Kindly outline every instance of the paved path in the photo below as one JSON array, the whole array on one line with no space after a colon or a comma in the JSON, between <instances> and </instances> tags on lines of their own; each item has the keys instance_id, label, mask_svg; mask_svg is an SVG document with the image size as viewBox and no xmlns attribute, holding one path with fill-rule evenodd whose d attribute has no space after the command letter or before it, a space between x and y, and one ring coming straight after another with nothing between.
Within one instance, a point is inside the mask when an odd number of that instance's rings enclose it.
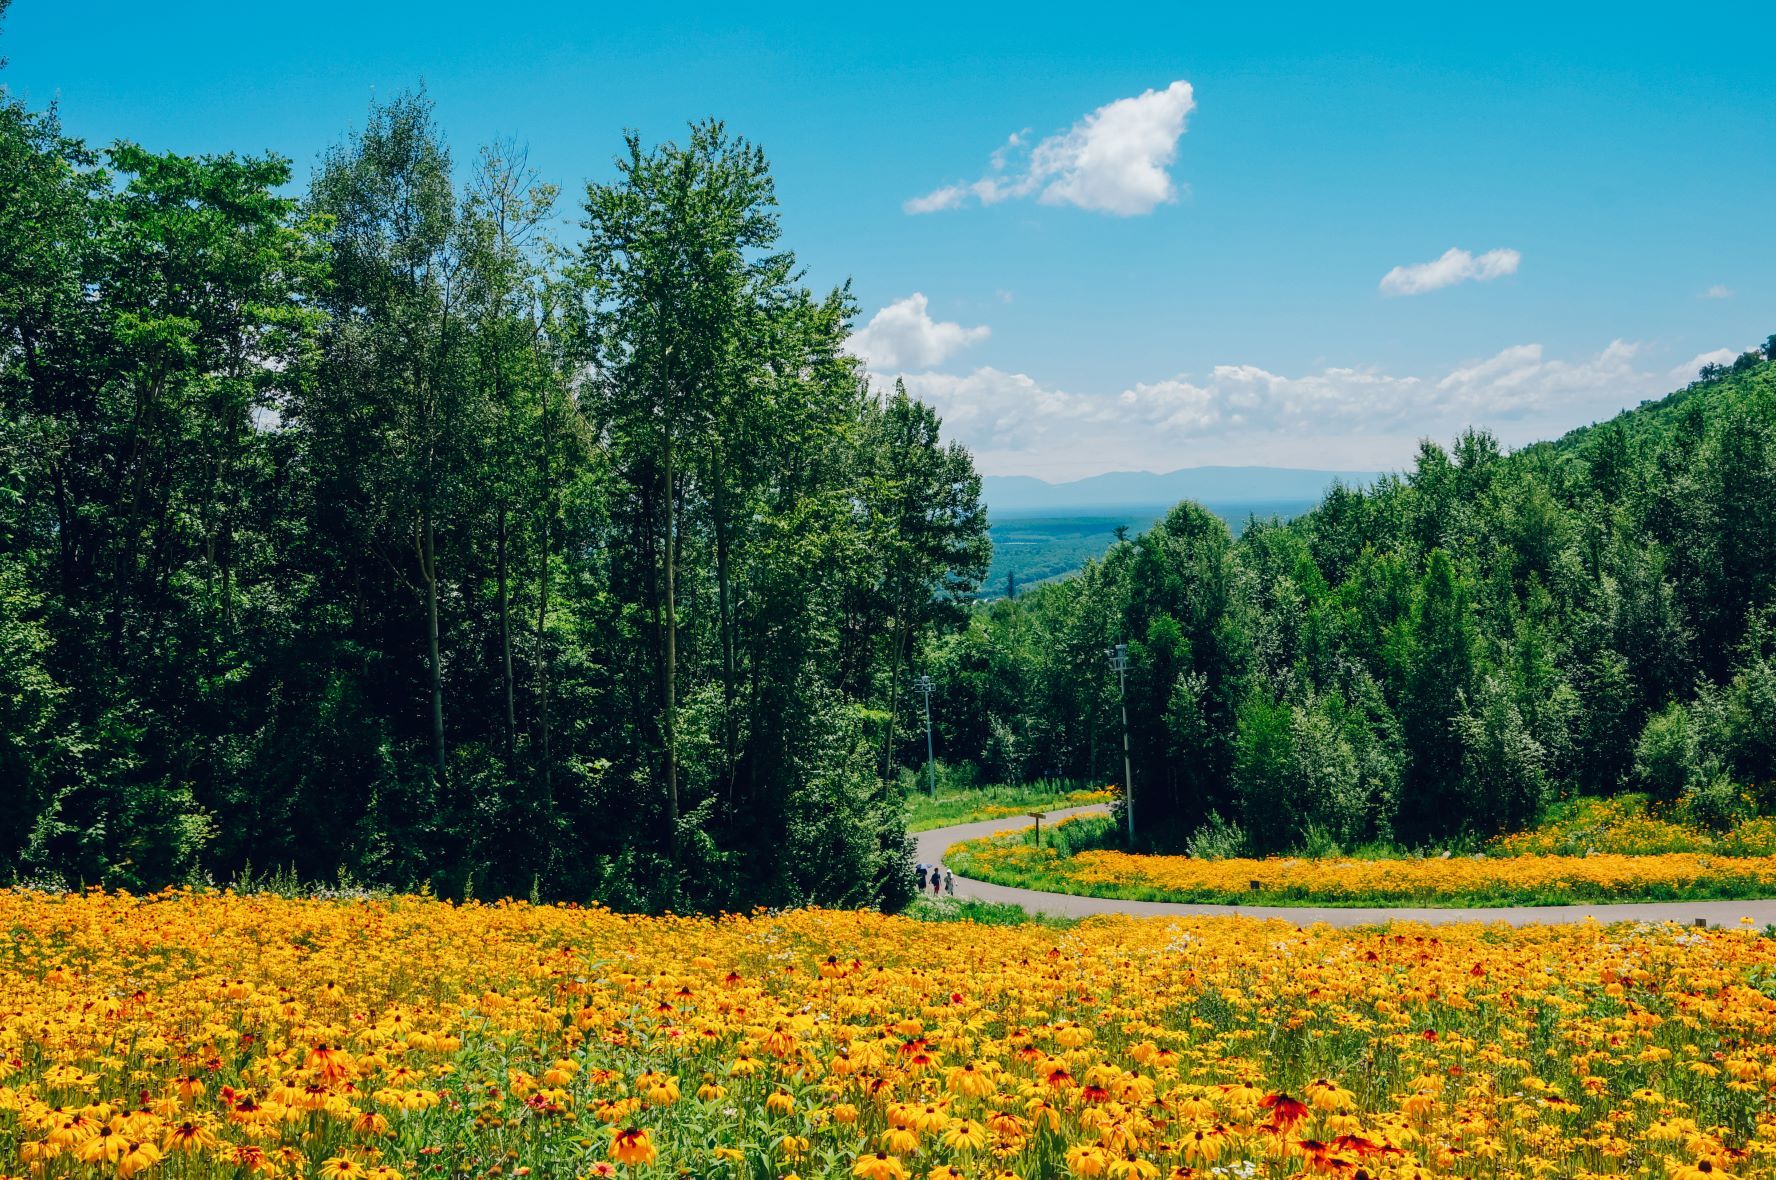
<instances>
[{"instance_id":1,"label":"paved path","mask_svg":"<svg viewBox=\"0 0 1776 1180\"><path fill-rule=\"evenodd\" d=\"M1742 918L1750 917L1757 928L1776 922L1776 900L1663 902L1485 908L1249 906L1173 903L1090 897L1016 888L956 877L957 897L1018 904L1028 911L1070 918L1109 913L1143 916L1246 916L1260 918L1280 918L1301 926L1321 922L1342 928L1405 920L1431 923L1504 922L1514 925L1569 923L1593 919L1603 922L1628 921L1670 921L1690 925L1703 918L1711 926L1739 927ZM941 861L950 845L1023 825L1016 816L931 830L916 834L916 860L927 864ZM1101 805L1046 812L1045 819L1051 823L1075 815L1102 813Z\"/></svg>"}]
</instances>

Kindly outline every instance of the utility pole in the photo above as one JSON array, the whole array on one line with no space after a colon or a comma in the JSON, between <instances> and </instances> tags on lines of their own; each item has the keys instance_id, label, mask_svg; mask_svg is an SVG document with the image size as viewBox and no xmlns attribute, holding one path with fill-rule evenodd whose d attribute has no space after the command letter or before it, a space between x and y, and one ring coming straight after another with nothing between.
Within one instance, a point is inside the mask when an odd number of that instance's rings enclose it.
<instances>
[{"instance_id":1,"label":"utility pole","mask_svg":"<svg viewBox=\"0 0 1776 1180\"><path fill-rule=\"evenodd\" d=\"M1128 664L1127 643L1118 643L1107 651L1109 667L1117 673L1123 726L1123 745L1125 774L1124 793L1124 803L1129 847L1133 850L1135 837L1129 731L1126 698L1126 671Z\"/></svg>"},{"instance_id":2,"label":"utility pole","mask_svg":"<svg viewBox=\"0 0 1776 1180\"><path fill-rule=\"evenodd\" d=\"M930 705L934 683L928 675L921 674L914 682L915 689L922 695L927 736L928 793L935 797L935 767L933 750L932 727Z\"/></svg>"}]
</instances>

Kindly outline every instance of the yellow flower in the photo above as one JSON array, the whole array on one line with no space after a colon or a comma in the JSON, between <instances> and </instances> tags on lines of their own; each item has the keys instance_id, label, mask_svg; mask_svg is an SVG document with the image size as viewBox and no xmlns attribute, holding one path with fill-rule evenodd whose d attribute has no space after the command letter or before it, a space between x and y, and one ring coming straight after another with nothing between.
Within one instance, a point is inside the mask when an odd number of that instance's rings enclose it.
<instances>
[{"instance_id":1,"label":"yellow flower","mask_svg":"<svg viewBox=\"0 0 1776 1180\"><path fill-rule=\"evenodd\" d=\"M1667 1174L1670 1180L1738 1180L1732 1174L1716 1166L1713 1160L1706 1156L1691 1163L1675 1162L1669 1163Z\"/></svg>"},{"instance_id":2,"label":"yellow flower","mask_svg":"<svg viewBox=\"0 0 1776 1180\"><path fill-rule=\"evenodd\" d=\"M1110 1176L1123 1180L1151 1180L1158 1175L1158 1168L1150 1160L1129 1153L1111 1160L1108 1171Z\"/></svg>"},{"instance_id":3,"label":"yellow flower","mask_svg":"<svg viewBox=\"0 0 1776 1180\"><path fill-rule=\"evenodd\" d=\"M951 1092L967 1097L982 1097L993 1092L995 1086L991 1076L972 1063L965 1066L950 1069L946 1076L946 1086Z\"/></svg>"},{"instance_id":4,"label":"yellow flower","mask_svg":"<svg viewBox=\"0 0 1776 1180\"><path fill-rule=\"evenodd\" d=\"M917 1132L907 1127L891 1127L880 1134L880 1143L889 1152L897 1154L911 1154L917 1151L919 1144L919 1136Z\"/></svg>"},{"instance_id":5,"label":"yellow flower","mask_svg":"<svg viewBox=\"0 0 1776 1180\"><path fill-rule=\"evenodd\" d=\"M960 1120L955 1122L943 1133L942 1143L953 1150L968 1152L980 1151L986 1148L989 1137L986 1127L981 1123L971 1120Z\"/></svg>"},{"instance_id":6,"label":"yellow flower","mask_svg":"<svg viewBox=\"0 0 1776 1180\"><path fill-rule=\"evenodd\" d=\"M1086 1144L1069 1147L1066 1152L1066 1166L1072 1174L1089 1179L1101 1175L1107 1171L1110 1161L1110 1155L1098 1144Z\"/></svg>"},{"instance_id":7,"label":"yellow flower","mask_svg":"<svg viewBox=\"0 0 1776 1180\"><path fill-rule=\"evenodd\" d=\"M881 1152L860 1156L854 1163L851 1171L853 1176L863 1180L908 1180L909 1173L905 1166L896 1156Z\"/></svg>"},{"instance_id":8,"label":"yellow flower","mask_svg":"<svg viewBox=\"0 0 1776 1180\"><path fill-rule=\"evenodd\" d=\"M631 1127L617 1132L613 1138L609 1157L618 1163L631 1166L652 1164L657 1156L657 1152L646 1129Z\"/></svg>"}]
</instances>

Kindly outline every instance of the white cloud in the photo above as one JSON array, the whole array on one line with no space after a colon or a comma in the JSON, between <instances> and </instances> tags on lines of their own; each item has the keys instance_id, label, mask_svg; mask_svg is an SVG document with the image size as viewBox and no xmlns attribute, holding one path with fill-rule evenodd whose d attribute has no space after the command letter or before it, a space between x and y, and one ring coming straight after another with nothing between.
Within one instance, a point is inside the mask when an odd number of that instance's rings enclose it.
<instances>
[{"instance_id":1,"label":"white cloud","mask_svg":"<svg viewBox=\"0 0 1776 1180\"><path fill-rule=\"evenodd\" d=\"M1087 114L1067 131L1048 136L1029 147L1029 132L1014 133L993 154L988 174L973 182L947 185L904 202L905 212L919 214L958 208L972 199L984 205L1033 196L1042 202L1125 216L1150 213L1159 205L1176 201L1177 188L1169 173L1188 117L1195 105L1191 84L1180 80L1159 91L1150 89L1137 96L1118 99Z\"/></svg>"},{"instance_id":2,"label":"white cloud","mask_svg":"<svg viewBox=\"0 0 1776 1180\"><path fill-rule=\"evenodd\" d=\"M853 333L848 343L849 350L877 370L930 367L939 364L958 351L987 337L991 330L986 326L965 327L958 323L934 321L929 314L927 297L922 293L916 293L891 303L877 312L865 327Z\"/></svg>"},{"instance_id":3,"label":"white cloud","mask_svg":"<svg viewBox=\"0 0 1776 1180\"><path fill-rule=\"evenodd\" d=\"M1740 355L1735 349L1721 348L1698 354L1686 362L1673 367L1667 374L1668 379L1676 386L1685 384L1696 379L1699 372L1704 365L1715 364L1729 365Z\"/></svg>"},{"instance_id":4,"label":"white cloud","mask_svg":"<svg viewBox=\"0 0 1776 1180\"><path fill-rule=\"evenodd\" d=\"M983 472L1065 479L1111 470L1168 470L1196 464L1249 464L1354 469L1396 469L1409 464L1421 437L1447 442L1468 425L1492 429L1507 446L1523 445L1602 418L1688 382L1703 362L1725 353L1708 353L1672 371L1645 366L1641 344L1616 340L1594 354L1575 359L1549 358L1540 344L1522 344L1427 375L1391 374L1374 367L1329 367L1292 377L1250 364L1219 365L1202 378L1182 376L1134 385L1114 393L1078 393L1045 385L1029 375L984 366L966 374L915 373L905 376L911 391L935 405L945 420L946 433L971 447Z\"/></svg>"},{"instance_id":5,"label":"white cloud","mask_svg":"<svg viewBox=\"0 0 1776 1180\"><path fill-rule=\"evenodd\" d=\"M966 200L967 190L964 186L945 186L925 195L909 199L903 203L903 210L910 214L919 214L935 212L958 207Z\"/></svg>"},{"instance_id":6,"label":"white cloud","mask_svg":"<svg viewBox=\"0 0 1776 1180\"><path fill-rule=\"evenodd\" d=\"M1430 262L1394 267L1382 277L1379 285L1382 292L1388 295L1412 295L1421 294L1464 281L1486 281L1517 272L1521 258L1519 252L1509 248L1489 250L1477 257L1460 248L1451 248L1438 258Z\"/></svg>"},{"instance_id":7,"label":"white cloud","mask_svg":"<svg viewBox=\"0 0 1776 1180\"><path fill-rule=\"evenodd\" d=\"M1714 299L1724 299L1731 298L1735 292L1723 284L1714 284L1699 294L1697 298Z\"/></svg>"}]
</instances>

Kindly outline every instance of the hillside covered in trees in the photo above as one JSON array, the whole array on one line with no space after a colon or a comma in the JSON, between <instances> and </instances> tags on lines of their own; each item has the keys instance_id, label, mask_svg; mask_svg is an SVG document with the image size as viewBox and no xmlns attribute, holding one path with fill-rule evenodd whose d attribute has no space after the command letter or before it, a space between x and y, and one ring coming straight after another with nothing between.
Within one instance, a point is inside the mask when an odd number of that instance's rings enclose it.
<instances>
[{"instance_id":1,"label":"hillside covered in trees","mask_svg":"<svg viewBox=\"0 0 1776 1180\"><path fill-rule=\"evenodd\" d=\"M1557 796L1635 789L1708 824L1776 803L1776 339L1656 404L1508 456L1483 432L1422 449L1410 472L1331 492L1306 516L1231 533L1214 514L1187 502L1074 575L995 603L978 602L990 551L979 476L926 404L872 385L845 347L857 311L847 290L811 291L781 236L771 175L761 150L712 121L655 147L628 136L609 179L564 196L507 143L455 158L422 93L377 106L294 187L290 162L274 156L186 156L74 141L54 117L0 93L0 878L140 888L269 872L479 895L533 895L647 909L795 904L898 905L910 890L902 795L925 753L916 674L930 674L937 749L950 774L987 781L1119 779L1122 725L1104 649L1125 641L1139 842L1166 850L1431 843L1519 827Z\"/></svg>"},{"instance_id":2,"label":"hillside covered in trees","mask_svg":"<svg viewBox=\"0 0 1776 1180\"><path fill-rule=\"evenodd\" d=\"M929 647L939 758L987 782L1053 777L1121 782L1121 724L1106 646L1126 640L1138 844L1167 849L1279 851L1306 845L1422 844L1517 829L1557 796L1635 790L1711 825L1776 801L1776 337L1730 366L1710 366L1688 388L1593 427L1507 455L1487 433L1467 432L1448 450L1427 441L1411 469L1362 491L1335 487L1314 511L1287 524L1256 523L1234 541L1221 520L1188 502L1072 577L975 610L967 627Z\"/></svg>"},{"instance_id":3,"label":"hillside covered in trees","mask_svg":"<svg viewBox=\"0 0 1776 1180\"><path fill-rule=\"evenodd\" d=\"M0 877L136 888L267 871L485 896L532 895L646 908L805 903L895 905L910 887L901 799L883 769L913 655L974 590L989 557L977 474L923 403L871 388L844 345L855 310L847 290L811 293L781 238L771 177L761 151L714 122L653 148L630 136L612 179L567 198L539 179L510 144L455 160L422 94L372 108L365 126L318 161L305 194L290 195L291 165L273 156L190 157L71 141L53 116L0 95Z\"/></svg>"}]
</instances>

